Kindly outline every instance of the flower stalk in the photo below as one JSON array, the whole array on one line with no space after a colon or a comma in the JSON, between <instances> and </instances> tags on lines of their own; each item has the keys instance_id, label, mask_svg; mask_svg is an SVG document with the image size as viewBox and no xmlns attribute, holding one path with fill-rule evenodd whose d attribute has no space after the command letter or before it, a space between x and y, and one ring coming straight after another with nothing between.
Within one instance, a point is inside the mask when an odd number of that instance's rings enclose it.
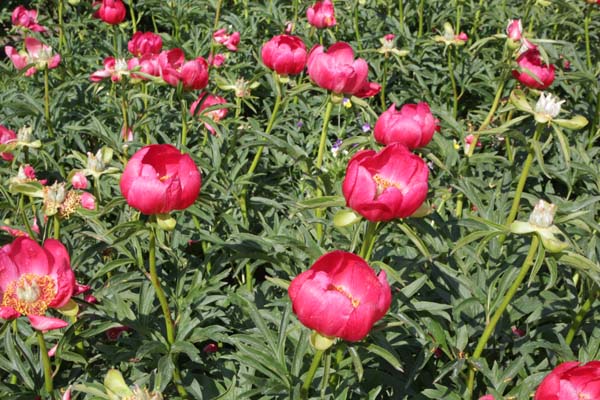
<instances>
[{"instance_id":1,"label":"flower stalk","mask_svg":"<svg viewBox=\"0 0 600 400\"><path fill-rule=\"evenodd\" d=\"M149 242L148 246L149 250L149 254L148 258L149 264L149 277L159 301L164 318L167 337L167 342L170 348L175 341L175 335L174 324L170 312L167 298L158 278L156 267L156 235L153 227L150 227L149 232ZM175 357L173 356L174 371L173 372L175 384L178 392L183 398L187 398L187 393L185 389L181 384L181 375Z\"/></svg>"},{"instance_id":2,"label":"flower stalk","mask_svg":"<svg viewBox=\"0 0 600 400\"><path fill-rule=\"evenodd\" d=\"M44 70L44 115L50 139L54 137L54 134L50 115L49 104L49 71L47 67ZM57 157L59 156L55 155Z\"/></svg>"},{"instance_id":3,"label":"flower stalk","mask_svg":"<svg viewBox=\"0 0 600 400\"><path fill-rule=\"evenodd\" d=\"M455 78L454 73L454 67L452 59L453 59L452 54L452 50L450 47L447 52L447 56L448 70L452 88L453 92L453 116L456 120L458 108L458 92ZM474 145L470 147L475 147Z\"/></svg>"},{"instance_id":4,"label":"flower stalk","mask_svg":"<svg viewBox=\"0 0 600 400\"><path fill-rule=\"evenodd\" d=\"M308 372L301 388L301 399L308 399L308 393L313 380L317 369L319 365L324 352L324 350L317 350L314 356Z\"/></svg>"},{"instance_id":5,"label":"flower stalk","mask_svg":"<svg viewBox=\"0 0 600 400\"><path fill-rule=\"evenodd\" d=\"M538 249L539 239L537 235L533 235L528 254L521 267L518 275L504 296L500 305L491 318L478 342L474 352L471 357L472 359L476 359L480 357L488 341L503 313L516 293L528 273L533 262ZM475 374L475 369L471 369L469 373L467 388L468 390L469 398L472 398Z\"/></svg>"},{"instance_id":6,"label":"flower stalk","mask_svg":"<svg viewBox=\"0 0 600 400\"><path fill-rule=\"evenodd\" d=\"M42 332L36 329L36 334L37 338L43 367L44 375L44 383L45 389L48 395L52 397L52 393L54 389L53 383L52 368L50 359L48 355L48 351L45 342L44 336Z\"/></svg>"},{"instance_id":7,"label":"flower stalk","mask_svg":"<svg viewBox=\"0 0 600 400\"><path fill-rule=\"evenodd\" d=\"M539 141L540 137L545 125L538 123L536 127L532 141L529 146L528 155L524 163L511 208L510 212L505 225L508 226L514 221L517 215L520 201L525 184L528 177L531 166L535 155L534 148L535 143Z\"/></svg>"},{"instance_id":8,"label":"flower stalk","mask_svg":"<svg viewBox=\"0 0 600 400\"><path fill-rule=\"evenodd\" d=\"M368 262L372 253L377 235L377 230L379 223L375 222L368 221L365 228L365 232L360 252L360 256L366 261Z\"/></svg>"},{"instance_id":9,"label":"flower stalk","mask_svg":"<svg viewBox=\"0 0 600 400\"><path fill-rule=\"evenodd\" d=\"M417 38L421 38L423 34L423 22L424 14L425 0L420 0L418 11L418 29Z\"/></svg>"},{"instance_id":10,"label":"flower stalk","mask_svg":"<svg viewBox=\"0 0 600 400\"><path fill-rule=\"evenodd\" d=\"M592 306L595 301L600 293L599 288L595 285L593 285L590 291L589 297L586 300L582 305L580 309L577 313L569 330L565 339L566 345L571 345L577 332L581 326L585 318L591 309Z\"/></svg>"}]
</instances>

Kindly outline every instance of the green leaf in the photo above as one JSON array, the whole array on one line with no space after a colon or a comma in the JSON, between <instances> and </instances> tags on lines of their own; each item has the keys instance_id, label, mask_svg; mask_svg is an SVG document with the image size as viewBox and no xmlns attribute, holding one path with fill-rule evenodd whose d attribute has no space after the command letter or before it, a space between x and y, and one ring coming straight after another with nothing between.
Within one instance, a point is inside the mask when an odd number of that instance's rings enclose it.
<instances>
[{"instance_id":1,"label":"green leaf","mask_svg":"<svg viewBox=\"0 0 600 400\"><path fill-rule=\"evenodd\" d=\"M306 209L325 208L339 206L345 206L346 202L343 196L324 196L320 197L308 199L296 203L297 206L302 209Z\"/></svg>"}]
</instances>

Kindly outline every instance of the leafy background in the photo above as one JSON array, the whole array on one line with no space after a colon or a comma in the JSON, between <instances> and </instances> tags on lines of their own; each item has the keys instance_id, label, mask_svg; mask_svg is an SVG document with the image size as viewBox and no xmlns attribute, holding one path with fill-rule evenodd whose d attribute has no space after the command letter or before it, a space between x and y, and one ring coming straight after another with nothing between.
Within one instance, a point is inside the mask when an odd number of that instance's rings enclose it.
<instances>
[{"instance_id":1,"label":"leafy background","mask_svg":"<svg viewBox=\"0 0 600 400\"><path fill-rule=\"evenodd\" d=\"M177 325L177 341L169 350L155 293L145 276L148 238L144 217L127 207L118 187L119 173L102 175L96 183L100 194L97 211L81 211L61 223L61 240L69 250L78 281L91 286L96 305L78 299L81 314L67 329L46 334L48 345L59 344L54 358L55 386L63 390L73 384L73 398L102 398L102 379L110 367L121 370L127 382L163 392L165 398L178 398L172 381L174 353L192 398L257 399L297 398L313 352L308 343L309 332L295 318L284 286L323 253L336 249L359 251L364 225L335 228L332 217L344 205L334 201L321 218L308 201L319 186L325 195L339 196L347 161L356 150L376 145L364 125L374 126L377 116L392 103L427 101L443 128L421 155L431 164L429 204L436 210L424 218L393 221L382 227L370 264L387 272L393 292L392 308L362 343L338 342L328 351L312 385L311 396L335 399L463 399L469 367L478 367L475 395L491 393L500 398L527 399L545 374L561 361L577 359L583 362L599 357L600 337L595 306L585 319L572 344L564 340L582 303L597 292L600 171L598 165L598 18L591 18L592 68L586 65L583 22L586 12L598 17L598 8L583 1L336 1L337 27L317 33L305 22L306 1L223 1L218 26L241 32L241 43L222 68L211 71L209 90L228 99L229 115L217 125L218 136L209 135L200 120L189 119L188 151L203 173L201 196L191 208L175 214L177 230L158 235L158 266ZM88 78L110 54L124 56L133 27L130 18L115 28L93 18L91 2L83 1L74 6L64 2L65 37L60 67L50 71L52 121L57 136L48 137L43 110L43 73L26 78L5 57L0 64L0 123L12 129L30 125L43 146L26 154L41 178L64 180L72 170L85 168L85 154L106 146L115 152L110 165L120 172L127 157L146 143L178 143L181 129L180 102L173 87L155 85L92 83ZM565 101L563 115L583 114L591 123L581 131L565 131L569 159L551 129L546 130L524 193L519 219L524 220L539 197L559 205L556 222L581 260L539 251L534 269L501 319L480 360L468 357L526 256L530 237L508 234L502 229L535 125L532 117L505 124L522 114L506 100L517 82L508 77L498 112L473 157L464 156L463 138L480 126L491 105L501 77L505 27L510 18L519 18L558 69L551 91ZM336 105L329 129L329 146L340 137L345 153L327 154L323 171L313 167L327 94L302 75L287 85L283 105L271 136L263 134L275 99L273 77L260 61L260 45L282 31L289 20L308 45L348 41L370 65L370 80L382 83L387 61L386 97L354 102L350 108ZM188 58L209 55L218 1L140 0L134 3L138 30L159 32L166 48L182 47ZM4 324L0 349L0 394L7 399L32 399L44 386L38 350L30 325L23 319ZM58 50L57 1L9 1L0 4L1 43L17 46L21 39L11 28L10 13L19 4L40 10L40 23L53 29L43 40ZM8 182L27 156L18 149L15 163L1 162L0 213L5 225L23 228L18 205L19 195L8 191ZM466 47L447 47L434 41L446 22L457 23L470 36ZM408 56L387 58L378 51L381 36L394 32L397 47L408 51ZM126 100L135 139L129 143L121 139L121 98ZM241 78L259 84L243 100L223 88ZM462 95L454 117L447 58L450 51L454 62L454 78ZM251 180L245 174L258 146L266 143L266 150ZM115 341L106 336L107 329L124 325L132 328ZM248 190L248 219L243 218L238 199ZM28 217L43 216L38 202L24 210ZM253 271L253 286L248 283L244 271L248 263ZM418 35L420 3L424 5L422 34ZM202 351L211 342L219 345L216 353ZM52 232L41 222L41 240ZM317 240L316 225L323 225L323 240ZM404 3L404 21L399 21L399 4ZM7 244L12 238L2 231L0 239ZM197 94L183 94L188 105Z\"/></svg>"}]
</instances>

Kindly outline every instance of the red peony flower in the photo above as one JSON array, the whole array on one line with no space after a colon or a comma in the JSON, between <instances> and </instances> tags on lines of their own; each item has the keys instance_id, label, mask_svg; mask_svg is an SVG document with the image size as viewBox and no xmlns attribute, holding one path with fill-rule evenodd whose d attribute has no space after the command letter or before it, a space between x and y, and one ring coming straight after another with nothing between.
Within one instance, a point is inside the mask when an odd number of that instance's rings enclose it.
<instances>
[{"instance_id":1,"label":"red peony flower","mask_svg":"<svg viewBox=\"0 0 600 400\"><path fill-rule=\"evenodd\" d=\"M409 151L404 145L396 143L388 146L378 152L371 150L363 150L354 155L348 165L342 189L348 206L370 221L383 221L410 216L419 208L427 197L428 185L428 168L424 161L418 156Z\"/></svg>"},{"instance_id":2,"label":"red peony flower","mask_svg":"<svg viewBox=\"0 0 600 400\"><path fill-rule=\"evenodd\" d=\"M101 6L98 10L94 15L96 17L101 19L105 22L109 24L114 25L121 23L125 19L126 13L126 9L124 3L120 0L102 0Z\"/></svg>"},{"instance_id":3,"label":"red peony flower","mask_svg":"<svg viewBox=\"0 0 600 400\"><path fill-rule=\"evenodd\" d=\"M12 23L14 26L21 27L28 29L35 32L45 32L47 29L37 23L37 10L27 10L24 6L20 5L13 10L11 17Z\"/></svg>"},{"instance_id":4,"label":"red peony flower","mask_svg":"<svg viewBox=\"0 0 600 400\"><path fill-rule=\"evenodd\" d=\"M193 204L199 194L201 183L201 174L189 155L183 154L174 146L167 144L156 144L143 147L131 157L125 168L120 181L120 189L128 204L145 214L164 214L174 210L182 210Z\"/></svg>"},{"instance_id":5,"label":"red peony flower","mask_svg":"<svg viewBox=\"0 0 600 400\"><path fill-rule=\"evenodd\" d=\"M331 0L325 0L323 1L318 1L312 6L308 8L306 13L309 24L315 27L320 29L330 27L336 25L335 12L334 6Z\"/></svg>"},{"instance_id":6,"label":"red peony flower","mask_svg":"<svg viewBox=\"0 0 600 400\"><path fill-rule=\"evenodd\" d=\"M516 60L520 70L513 70L512 74L519 82L528 87L542 90L548 88L553 83L555 76L555 66L553 65L542 64L542 60L538 48L531 48L520 55Z\"/></svg>"},{"instance_id":7,"label":"red peony flower","mask_svg":"<svg viewBox=\"0 0 600 400\"><path fill-rule=\"evenodd\" d=\"M560 364L549 374L544 378L535 393L534 400L565 400L600 399L600 361L592 361L582 365L577 361L572 361Z\"/></svg>"},{"instance_id":8,"label":"red peony flower","mask_svg":"<svg viewBox=\"0 0 600 400\"><path fill-rule=\"evenodd\" d=\"M6 144L17 141L17 136L15 132L1 125L0 126L0 144ZM12 153L8 152L0 152L0 158L6 161L12 161L14 157Z\"/></svg>"},{"instance_id":9,"label":"red peony flower","mask_svg":"<svg viewBox=\"0 0 600 400\"><path fill-rule=\"evenodd\" d=\"M350 341L357 341L363 339L369 332L374 324L385 315L391 304L391 290L384 270L377 276L367 262L358 256L351 253L337 250L326 254L319 258L310 268L293 279L288 289L288 293L291 299L294 312L302 324L324 336L341 338Z\"/></svg>"},{"instance_id":10,"label":"red peony flower","mask_svg":"<svg viewBox=\"0 0 600 400\"><path fill-rule=\"evenodd\" d=\"M59 308L65 306L69 301L75 288L75 277L70 265L70 259L66 249L59 241L52 239L47 239L42 247L35 241L27 237L18 237L11 243L0 248L0 318L7 319L13 319L25 314L35 329L45 331L62 328L68 325L64 320L45 316L47 308Z\"/></svg>"},{"instance_id":11,"label":"red peony flower","mask_svg":"<svg viewBox=\"0 0 600 400\"><path fill-rule=\"evenodd\" d=\"M440 130L439 121L433 116L427 103L423 102L416 104L406 104L398 111L393 104L379 117L375 125L374 132L375 139L380 143L387 145L393 143L402 143L410 149L426 146L431 140L435 132Z\"/></svg>"},{"instance_id":12,"label":"red peony flower","mask_svg":"<svg viewBox=\"0 0 600 400\"><path fill-rule=\"evenodd\" d=\"M201 93L197 99L197 100L193 102L190 108L190 115L205 115L212 119L213 121L217 122L224 118L227 114L227 108L223 108L217 109L211 111L203 112L207 108L221 104L227 103L227 100L225 98L205 93ZM217 133L214 128L208 123L204 123L204 125L213 135Z\"/></svg>"},{"instance_id":13,"label":"red peony flower","mask_svg":"<svg viewBox=\"0 0 600 400\"><path fill-rule=\"evenodd\" d=\"M302 72L306 64L307 54L305 44L299 37L291 35L277 35L262 46L261 54L263 63L270 69L283 76L292 75L296 75Z\"/></svg>"},{"instance_id":14,"label":"red peony flower","mask_svg":"<svg viewBox=\"0 0 600 400\"><path fill-rule=\"evenodd\" d=\"M176 87L181 80L184 89L189 90L199 90L204 88L208 83L208 64L204 58L199 57L186 63L183 51L179 47L171 50L161 52L158 58L158 62L161 78L170 85Z\"/></svg>"},{"instance_id":15,"label":"red peony flower","mask_svg":"<svg viewBox=\"0 0 600 400\"><path fill-rule=\"evenodd\" d=\"M308 55L307 70L310 77L317 85L338 95L343 94L350 95L354 95L358 97L371 97L377 94L382 88L376 83L368 82L368 66L365 60L360 58L355 60L353 49L347 43L341 42L331 45L326 53L324 47L320 45L314 46Z\"/></svg>"},{"instance_id":16,"label":"red peony flower","mask_svg":"<svg viewBox=\"0 0 600 400\"><path fill-rule=\"evenodd\" d=\"M130 53L136 57L140 57L149 54L159 54L162 49L162 37L152 32L145 32L137 31L128 43L128 49Z\"/></svg>"}]
</instances>

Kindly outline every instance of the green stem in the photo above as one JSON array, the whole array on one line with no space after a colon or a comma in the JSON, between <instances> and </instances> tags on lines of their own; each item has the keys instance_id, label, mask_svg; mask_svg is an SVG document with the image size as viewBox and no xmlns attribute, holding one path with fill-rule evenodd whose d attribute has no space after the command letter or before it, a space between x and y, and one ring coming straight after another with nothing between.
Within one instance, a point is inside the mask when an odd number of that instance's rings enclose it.
<instances>
[{"instance_id":1,"label":"green stem","mask_svg":"<svg viewBox=\"0 0 600 400\"><path fill-rule=\"evenodd\" d=\"M274 126L280 106L282 102L282 93L278 78L275 74L274 76L276 91L276 99L265 132L266 136L270 134ZM261 145L258 149L248 170L246 176L249 180L255 171L259 163L262 153L264 149L264 145ZM244 220L248 224L247 204L246 200L247 192L247 187L244 187L240 196L240 206ZM236 101L241 101L241 99L237 97ZM238 107L238 109L240 108L241 102Z\"/></svg>"},{"instance_id":2,"label":"green stem","mask_svg":"<svg viewBox=\"0 0 600 400\"><path fill-rule=\"evenodd\" d=\"M417 37L421 39L423 32L423 24L424 12L425 0L420 0L418 11L418 32Z\"/></svg>"},{"instance_id":3,"label":"green stem","mask_svg":"<svg viewBox=\"0 0 600 400\"><path fill-rule=\"evenodd\" d=\"M181 148L182 152L185 147L186 147L187 139L188 126L187 121L187 112L188 114L187 105L184 96L183 92L180 97L181 117L182 126L181 131Z\"/></svg>"},{"instance_id":4,"label":"green stem","mask_svg":"<svg viewBox=\"0 0 600 400\"><path fill-rule=\"evenodd\" d=\"M54 134L50 115L49 104L49 72L48 68L44 68L44 114L46 122L49 135L50 139L54 137ZM55 157L58 157L58 154L55 154Z\"/></svg>"},{"instance_id":5,"label":"green stem","mask_svg":"<svg viewBox=\"0 0 600 400\"><path fill-rule=\"evenodd\" d=\"M270 134L274 125L278 112L282 102L282 98L281 89L277 78L275 75L276 97L274 106L269 120L265 132L266 136ZM258 165L262 153L265 145L261 145L258 149L252 162L246 174L249 177L251 177Z\"/></svg>"},{"instance_id":6,"label":"green stem","mask_svg":"<svg viewBox=\"0 0 600 400\"><path fill-rule=\"evenodd\" d=\"M308 393L321 359L324 352L323 350L317 350L314 356L308 372L301 388L301 399L308 399Z\"/></svg>"},{"instance_id":7,"label":"green stem","mask_svg":"<svg viewBox=\"0 0 600 400\"><path fill-rule=\"evenodd\" d=\"M101 200L100 181L100 179L98 176L94 176L94 191L97 202L100 204Z\"/></svg>"},{"instance_id":8,"label":"green stem","mask_svg":"<svg viewBox=\"0 0 600 400\"><path fill-rule=\"evenodd\" d=\"M459 34L460 32L461 24L462 4L462 0L456 0L456 19L455 30L456 34Z\"/></svg>"},{"instance_id":9,"label":"green stem","mask_svg":"<svg viewBox=\"0 0 600 400\"><path fill-rule=\"evenodd\" d=\"M122 135L124 141L127 141L129 125L128 122L127 103L126 98L126 94L124 94L121 98L121 108L123 120Z\"/></svg>"},{"instance_id":10,"label":"green stem","mask_svg":"<svg viewBox=\"0 0 600 400\"><path fill-rule=\"evenodd\" d=\"M360 252L360 256L366 261L368 262L372 253L377 235L378 222L374 222L368 221L365 228L365 233L364 235Z\"/></svg>"},{"instance_id":11,"label":"green stem","mask_svg":"<svg viewBox=\"0 0 600 400\"><path fill-rule=\"evenodd\" d=\"M149 252L149 260L150 280L155 290L157 298L159 301L163 315L164 315L167 338L169 345L173 344L175 340L173 321L169 310L168 301L158 278L156 267L156 241L154 229L151 227L149 231L149 242L148 246Z\"/></svg>"},{"instance_id":12,"label":"green stem","mask_svg":"<svg viewBox=\"0 0 600 400\"><path fill-rule=\"evenodd\" d=\"M218 0L217 4L213 26L213 31L216 31L219 23L220 15L222 4L222 0Z\"/></svg>"},{"instance_id":13,"label":"green stem","mask_svg":"<svg viewBox=\"0 0 600 400\"><path fill-rule=\"evenodd\" d=\"M490 123L499 105L500 100L503 92L506 79L506 68L505 71L502 75L492 106L489 111L485 119L482 124L479 128L477 132L473 136L473 140L468 152L467 153L467 157L470 158L473 154L480 136L479 132L483 131Z\"/></svg>"},{"instance_id":14,"label":"green stem","mask_svg":"<svg viewBox=\"0 0 600 400\"><path fill-rule=\"evenodd\" d=\"M591 20L591 6L587 6L584 21L584 32L586 51L586 57L587 65L588 69L592 69L591 49L590 40L589 27Z\"/></svg>"},{"instance_id":15,"label":"green stem","mask_svg":"<svg viewBox=\"0 0 600 400\"><path fill-rule=\"evenodd\" d=\"M333 106L333 102L328 98L324 117L320 139L317 157L315 164L316 169L319 170L321 169L323 162L325 148L327 139L327 135L329 123Z\"/></svg>"},{"instance_id":16,"label":"green stem","mask_svg":"<svg viewBox=\"0 0 600 400\"><path fill-rule=\"evenodd\" d=\"M129 0L129 10L132 23L133 33L135 34L137 31L137 23L135 15L135 8L133 4L134 0Z\"/></svg>"},{"instance_id":17,"label":"green stem","mask_svg":"<svg viewBox=\"0 0 600 400\"><path fill-rule=\"evenodd\" d=\"M19 206L18 204L19 209L18 211L22 218L23 223L30 238L35 238L34 234L31 228L31 226L27 218L25 211L24 203L24 199L25 195L21 194L19 200Z\"/></svg>"},{"instance_id":18,"label":"green stem","mask_svg":"<svg viewBox=\"0 0 600 400\"><path fill-rule=\"evenodd\" d=\"M447 58L449 75L452 87L453 93L453 116L456 120L457 117L458 103L458 92L455 78L454 73L454 68L452 60L452 49L448 47L447 52Z\"/></svg>"},{"instance_id":19,"label":"green stem","mask_svg":"<svg viewBox=\"0 0 600 400\"><path fill-rule=\"evenodd\" d=\"M51 361L48 355L48 351L45 342L43 333L40 331L36 331L36 335L38 340L39 349L43 367L45 388L48 395L51 397L54 389L53 382Z\"/></svg>"},{"instance_id":20,"label":"green stem","mask_svg":"<svg viewBox=\"0 0 600 400\"><path fill-rule=\"evenodd\" d=\"M597 130L600 119L600 90L598 90L598 92L596 100L596 107L592 122L590 129L590 139L588 143L587 150L591 150L597 138Z\"/></svg>"},{"instance_id":21,"label":"green stem","mask_svg":"<svg viewBox=\"0 0 600 400\"><path fill-rule=\"evenodd\" d=\"M150 227L149 232L149 240L148 249L149 253L148 257L149 265L149 276L157 297L159 301L164 318L168 344L170 348L175 341L175 337L174 324L171 316L167 299L159 280L156 267L156 235L153 227ZM181 397L187 398L187 393L185 389L181 384L181 375L176 361L176 356L172 356L173 358L174 369L173 373L174 377L174 382Z\"/></svg>"},{"instance_id":22,"label":"green stem","mask_svg":"<svg viewBox=\"0 0 600 400\"><path fill-rule=\"evenodd\" d=\"M63 1L64 0L58 0L58 19L59 39L59 52L63 53L63 46L67 44L66 43L64 35L63 11L64 6Z\"/></svg>"},{"instance_id":23,"label":"green stem","mask_svg":"<svg viewBox=\"0 0 600 400\"><path fill-rule=\"evenodd\" d=\"M326 145L328 128L332 110L333 106L333 103L330 98L328 98L323 123L319 146L317 157L315 164L318 173L320 173L322 164L323 164L324 153ZM316 230L316 238L320 241L323 236L323 226L317 221ZM315 210L315 215L316 219L320 219L324 214L324 210L320 208ZM315 197L320 197L322 193L321 189L317 187L317 189L315 193Z\"/></svg>"},{"instance_id":24,"label":"green stem","mask_svg":"<svg viewBox=\"0 0 600 400\"><path fill-rule=\"evenodd\" d=\"M596 285L592 286L590 295L581 307L574 319L566 337L565 341L567 345L571 345L574 339L575 335L581 326L585 318L589 312L594 302L597 298L600 293Z\"/></svg>"},{"instance_id":25,"label":"green stem","mask_svg":"<svg viewBox=\"0 0 600 400\"><path fill-rule=\"evenodd\" d=\"M537 235L533 235L528 254L521 267L519 274L504 296L501 303L498 308L494 313L492 317L479 340L471 359L478 359L481 355L488 341L503 313L516 293L529 271L532 264L538 248L539 240ZM467 388L468 388L469 398L472 398L475 373L475 369L470 369Z\"/></svg>"},{"instance_id":26,"label":"green stem","mask_svg":"<svg viewBox=\"0 0 600 400\"><path fill-rule=\"evenodd\" d=\"M535 155L534 148L534 144L539 141L541 134L544 129L544 124L537 124L535 132L532 141L529 146L528 155L525 161L517 187L511 208L510 212L505 225L508 226L514 221L517 215L519 207L520 200L526 181L528 177L530 168L532 164Z\"/></svg>"},{"instance_id":27,"label":"green stem","mask_svg":"<svg viewBox=\"0 0 600 400\"><path fill-rule=\"evenodd\" d=\"M388 54L386 53L384 57L383 64L383 75L381 87L380 98L382 110L386 110L385 91L387 82L388 64Z\"/></svg>"},{"instance_id":28,"label":"green stem","mask_svg":"<svg viewBox=\"0 0 600 400\"><path fill-rule=\"evenodd\" d=\"M354 8L353 21L356 40L359 51L362 50L362 45L360 36L359 21L359 0L355 2Z\"/></svg>"},{"instance_id":29,"label":"green stem","mask_svg":"<svg viewBox=\"0 0 600 400\"><path fill-rule=\"evenodd\" d=\"M401 26L404 22L404 7L403 0L398 0L399 19Z\"/></svg>"},{"instance_id":30,"label":"green stem","mask_svg":"<svg viewBox=\"0 0 600 400\"><path fill-rule=\"evenodd\" d=\"M56 213L53 217L53 238L57 240L61 239L60 238L60 220L57 214Z\"/></svg>"},{"instance_id":31,"label":"green stem","mask_svg":"<svg viewBox=\"0 0 600 400\"><path fill-rule=\"evenodd\" d=\"M479 3L474 19L473 25L470 32L469 37L478 38L478 34L477 32L482 8L484 7L484 0L480 0Z\"/></svg>"},{"instance_id":32,"label":"green stem","mask_svg":"<svg viewBox=\"0 0 600 400\"><path fill-rule=\"evenodd\" d=\"M464 194L461 192L460 191L457 195L456 207L455 214L457 219L463 218L462 217L463 206L464 198Z\"/></svg>"}]
</instances>

